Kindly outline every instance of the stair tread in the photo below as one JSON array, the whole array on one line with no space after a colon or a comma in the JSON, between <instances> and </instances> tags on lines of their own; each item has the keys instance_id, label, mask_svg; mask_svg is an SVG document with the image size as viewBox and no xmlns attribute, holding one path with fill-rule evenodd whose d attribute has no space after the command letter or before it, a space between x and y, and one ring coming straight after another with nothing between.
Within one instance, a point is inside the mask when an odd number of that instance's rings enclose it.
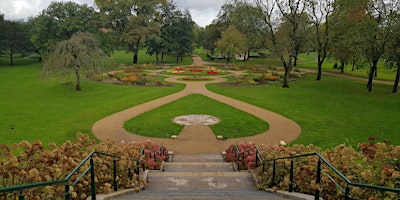
<instances>
[{"instance_id":1,"label":"stair tread","mask_svg":"<svg viewBox=\"0 0 400 200\"><path fill-rule=\"evenodd\" d=\"M148 175L150 177L168 176L175 177L183 177L188 176L186 177L197 176L202 177L207 176L226 177L251 177L251 173L247 171L236 172L230 171L187 171L181 172L183 171L175 171L169 172L171 171L150 171Z\"/></svg>"}]
</instances>

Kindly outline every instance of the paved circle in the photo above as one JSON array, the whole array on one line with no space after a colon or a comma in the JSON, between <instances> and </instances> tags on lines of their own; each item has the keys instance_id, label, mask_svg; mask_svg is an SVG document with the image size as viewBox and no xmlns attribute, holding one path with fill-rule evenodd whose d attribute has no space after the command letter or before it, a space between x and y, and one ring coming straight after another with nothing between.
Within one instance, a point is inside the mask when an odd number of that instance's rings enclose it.
<instances>
[{"instance_id":1,"label":"paved circle","mask_svg":"<svg viewBox=\"0 0 400 200\"><path fill-rule=\"evenodd\" d=\"M186 126L191 125L205 125L207 126L217 124L220 122L220 119L214 116L201 114L193 114L189 115L184 115L173 118L172 121L175 123Z\"/></svg>"}]
</instances>

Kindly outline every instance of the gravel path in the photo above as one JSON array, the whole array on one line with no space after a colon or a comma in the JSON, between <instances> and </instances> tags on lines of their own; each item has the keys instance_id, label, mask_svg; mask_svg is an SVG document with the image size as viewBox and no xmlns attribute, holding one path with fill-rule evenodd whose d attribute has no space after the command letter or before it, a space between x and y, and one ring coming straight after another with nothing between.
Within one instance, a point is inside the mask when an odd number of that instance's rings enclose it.
<instances>
[{"instance_id":1,"label":"gravel path","mask_svg":"<svg viewBox=\"0 0 400 200\"><path fill-rule=\"evenodd\" d=\"M92 132L98 139L103 140L111 139L117 141L132 142L130 141L140 142L149 140L158 143L179 154L198 154L219 153L226 149L230 144L234 144L242 142L249 142L269 144L277 144L281 141L289 142L297 138L301 134L301 129L299 125L293 121L280 115L264 109L221 95L217 94L206 89L205 84L212 83L223 82L227 80L222 77L214 77L212 81L197 82L183 81L178 80L179 77L172 76L165 79L166 81L177 83L185 83L186 87L181 91L119 112L100 120L95 123L92 128ZM138 135L126 131L123 127L124 122L143 113L191 94L201 94L215 100L229 105L253 115L269 123L269 130L263 133L254 136L221 140L217 140L209 126L201 125L195 125L185 126L179 135L177 139L151 138ZM193 66L200 66L209 64L203 61L199 56L193 56Z\"/></svg>"}]
</instances>

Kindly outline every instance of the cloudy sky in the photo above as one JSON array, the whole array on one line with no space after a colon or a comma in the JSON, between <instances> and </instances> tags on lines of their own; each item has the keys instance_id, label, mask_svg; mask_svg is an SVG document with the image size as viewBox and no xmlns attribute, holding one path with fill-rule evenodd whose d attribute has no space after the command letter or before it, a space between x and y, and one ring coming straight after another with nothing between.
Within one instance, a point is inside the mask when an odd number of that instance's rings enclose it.
<instances>
[{"instance_id":1,"label":"cloudy sky","mask_svg":"<svg viewBox=\"0 0 400 200\"><path fill-rule=\"evenodd\" d=\"M46 8L53 1L72 1L70 0L0 0L0 13L4 14L6 19L10 20L21 19L26 19L29 17L35 16L39 14L39 12ZM198 25L203 27L211 23L213 19L215 19L221 6L225 3L225 0L173 0L179 6L181 10L187 9L191 12L192 18ZM94 0L71 0L77 3L86 4L90 6L94 5Z\"/></svg>"}]
</instances>

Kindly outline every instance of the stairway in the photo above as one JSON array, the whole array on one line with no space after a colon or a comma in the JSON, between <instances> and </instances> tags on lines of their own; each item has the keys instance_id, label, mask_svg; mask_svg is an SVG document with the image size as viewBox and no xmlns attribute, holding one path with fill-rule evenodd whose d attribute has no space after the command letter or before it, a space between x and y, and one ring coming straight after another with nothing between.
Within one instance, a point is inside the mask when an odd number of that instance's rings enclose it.
<instances>
[{"instance_id":1,"label":"stairway","mask_svg":"<svg viewBox=\"0 0 400 200\"><path fill-rule=\"evenodd\" d=\"M209 199L233 200L246 198L258 200L279 199L287 199L280 196L262 191L257 191L255 183L251 173L248 171L234 171L231 163L223 162L222 155L203 154L205 155L175 155L171 162L164 163L164 171L149 171L148 176L149 182L145 190L138 193L129 193L110 198L114 200L133 199L143 199L147 200L158 199L175 199L179 200L188 199L196 199L200 200Z\"/></svg>"}]
</instances>

